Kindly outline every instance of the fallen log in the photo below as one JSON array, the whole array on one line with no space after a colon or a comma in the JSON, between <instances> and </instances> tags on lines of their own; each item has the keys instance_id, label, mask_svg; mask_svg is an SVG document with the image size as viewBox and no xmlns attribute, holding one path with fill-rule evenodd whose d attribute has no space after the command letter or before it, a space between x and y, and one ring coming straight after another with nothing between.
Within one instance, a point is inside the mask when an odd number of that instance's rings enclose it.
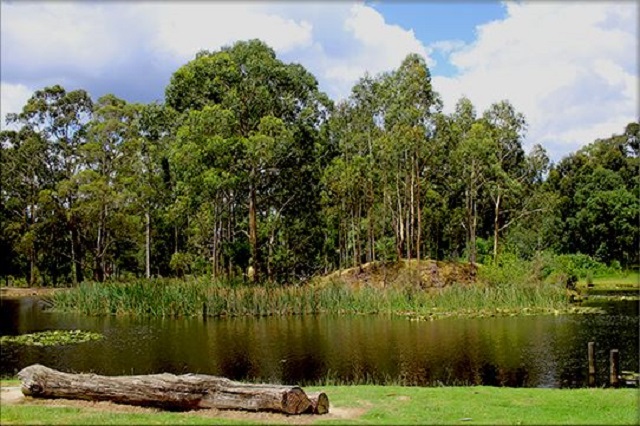
<instances>
[{"instance_id":1,"label":"fallen log","mask_svg":"<svg viewBox=\"0 0 640 426\"><path fill-rule=\"evenodd\" d=\"M329 403L328 396L323 392L316 392L314 393L308 393L307 396L311 402L311 406L307 410L308 413L321 415L328 413L329 409Z\"/></svg>"},{"instance_id":2,"label":"fallen log","mask_svg":"<svg viewBox=\"0 0 640 426\"><path fill-rule=\"evenodd\" d=\"M21 384L21 390L24 395L40 398L59 398L107 401L124 404L156 407L168 409L188 410L202 408L230 409L256 411L270 411L288 414L299 414L307 412L328 413L328 399L325 394L315 395L312 401L300 387L241 383L214 376L195 374L175 375L165 373L161 374L130 376L104 376L93 374L77 374L65 373L36 364L21 370L18 374Z\"/></svg>"}]
</instances>

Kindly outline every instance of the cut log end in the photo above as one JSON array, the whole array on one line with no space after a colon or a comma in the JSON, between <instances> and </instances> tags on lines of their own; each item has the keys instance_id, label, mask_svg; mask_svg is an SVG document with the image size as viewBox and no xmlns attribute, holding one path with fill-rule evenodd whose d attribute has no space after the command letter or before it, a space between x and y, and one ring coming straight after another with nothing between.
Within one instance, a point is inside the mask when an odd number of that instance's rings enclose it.
<instances>
[{"instance_id":1,"label":"cut log end","mask_svg":"<svg viewBox=\"0 0 640 426\"><path fill-rule=\"evenodd\" d=\"M311 403L311 405L307 411L308 413L321 415L325 414L329 412L329 400L327 395L323 392L308 393L307 396Z\"/></svg>"},{"instance_id":2,"label":"cut log end","mask_svg":"<svg viewBox=\"0 0 640 426\"><path fill-rule=\"evenodd\" d=\"M291 390L287 391L283 394L283 399L282 404L284 411L288 414L300 414L306 412L312 405L312 403L305 392L301 388L297 387L293 387Z\"/></svg>"}]
</instances>

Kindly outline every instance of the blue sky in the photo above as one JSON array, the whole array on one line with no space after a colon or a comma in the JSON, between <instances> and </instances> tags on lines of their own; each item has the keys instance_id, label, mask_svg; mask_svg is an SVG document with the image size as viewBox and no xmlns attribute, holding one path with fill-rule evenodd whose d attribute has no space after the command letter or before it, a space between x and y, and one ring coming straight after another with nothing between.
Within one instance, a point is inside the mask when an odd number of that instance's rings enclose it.
<instances>
[{"instance_id":1,"label":"blue sky","mask_svg":"<svg viewBox=\"0 0 640 426\"><path fill-rule=\"evenodd\" d=\"M378 2L366 2L380 12L388 23L412 29L416 37L427 44L434 40L457 40L468 44L474 42L476 35L476 26L505 17L505 9L500 2L481 1L477 3L456 1L449 2L405 1L376 1ZM446 56L437 51L431 55L437 63L431 68L432 74L448 76L457 72L456 67L449 63Z\"/></svg>"},{"instance_id":2,"label":"blue sky","mask_svg":"<svg viewBox=\"0 0 640 426\"><path fill-rule=\"evenodd\" d=\"M392 2L377 1L269 2L228 3L217 1L174 2L167 0L142 2L1 1L0 6L0 114L19 111L33 91L54 83L69 89L85 88L95 99L109 92L132 102L160 101L172 73L202 49L215 50L241 39L260 38L272 46L283 61L301 63L317 77L321 88L335 100L346 98L355 82L366 73L375 74L395 69L408 53L423 54L432 72L433 86L443 99L447 113L462 95L470 98L480 113L493 103L506 98L527 118L528 126L525 147L541 143L555 161L597 138L621 132L627 123L638 119L638 3L633 1L542 2L444 2L414 1Z\"/></svg>"}]
</instances>

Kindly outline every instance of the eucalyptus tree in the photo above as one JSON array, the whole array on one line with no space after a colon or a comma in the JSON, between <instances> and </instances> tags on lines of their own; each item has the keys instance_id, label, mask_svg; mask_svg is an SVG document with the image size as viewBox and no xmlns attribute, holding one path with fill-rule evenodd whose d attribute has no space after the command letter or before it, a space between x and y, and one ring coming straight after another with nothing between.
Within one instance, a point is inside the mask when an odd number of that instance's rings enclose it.
<instances>
[{"instance_id":1,"label":"eucalyptus tree","mask_svg":"<svg viewBox=\"0 0 640 426\"><path fill-rule=\"evenodd\" d=\"M435 115L435 136L433 140L435 147L431 155L437 164L434 183L438 186L439 190L431 199L440 203L440 208L434 218L436 227L431 233L435 236L441 236L443 242L435 241L439 248L436 254L457 258L464 249L469 247L472 227L470 215L470 189L466 180L461 177L462 168L461 163L465 161L459 149L462 142L466 140L472 127L478 120L476 109L468 98L463 97L458 100L452 113L448 115L440 113Z\"/></svg>"},{"instance_id":2,"label":"eucalyptus tree","mask_svg":"<svg viewBox=\"0 0 640 426\"><path fill-rule=\"evenodd\" d=\"M380 203L378 154L377 156L378 142L383 130L379 121L382 106L380 101L381 93L380 80L365 76L353 87L350 97L338 105L332 115L329 128L336 143L336 155L323 173L325 211L337 227L337 242L339 253L339 266L351 264L356 267L364 261L371 261L375 259L375 228L385 220L384 215L375 215L376 205Z\"/></svg>"},{"instance_id":3,"label":"eucalyptus tree","mask_svg":"<svg viewBox=\"0 0 640 426\"><path fill-rule=\"evenodd\" d=\"M134 247L138 244L137 238L139 234L134 219L129 210L135 205L136 199L130 189L130 181L139 179L132 167L131 163L136 158L136 122L138 115L138 107L112 95L105 95L98 100L94 107L94 113L88 127L86 143L79 149L84 166L73 178L73 182L77 185L79 200L72 208L72 213L76 214L82 221L81 231L89 246L93 262L93 280L103 281L106 273L112 273L115 265L114 252L116 245L122 247L125 242ZM125 253L119 253L121 258L125 257Z\"/></svg>"},{"instance_id":4,"label":"eucalyptus tree","mask_svg":"<svg viewBox=\"0 0 640 426\"><path fill-rule=\"evenodd\" d=\"M233 115L233 135L238 138L238 152L232 168L240 179L232 197L237 202L239 194L244 194L246 205L233 205L233 219L246 214L246 230L255 279L260 279L265 265L272 261L262 262L264 239L276 240L260 233L260 220L267 224L271 215L281 217L276 222L288 222L290 226L298 225L298 231L309 235L322 234L313 226L316 213L318 172L313 170L316 162L314 158L319 128L325 120L331 105L327 97L319 91L316 78L298 64L286 64L276 58L275 52L261 41L254 40L246 42L239 42L215 52L202 52L193 60L175 72L166 91L167 105L182 113L216 105ZM289 254L296 260L298 273L302 273L300 264L315 253L315 242L298 248ZM282 144L290 149L285 153L278 151L284 158L274 158L265 151ZM264 129L278 120L287 130L267 135ZM287 235L280 244L281 248L293 245L295 235ZM256 156L272 157L270 162L263 162ZM265 142L270 138L275 138L272 143ZM302 225L298 221L304 217ZM291 137L292 144L286 140ZM238 225L233 223L231 229Z\"/></svg>"},{"instance_id":5,"label":"eucalyptus tree","mask_svg":"<svg viewBox=\"0 0 640 426\"><path fill-rule=\"evenodd\" d=\"M47 144L32 128L24 127L17 131L4 131L0 133L0 144L2 148L2 191L0 195L2 199L2 235L4 244L7 244L2 262L9 271L19 265L18 255L27 260L26 278L29 285L39 284L39 252L44 248L41 240L43 223L45 222L47 213L41 206L40 193L51 188L53 183L48 169Z\"/></svg>"},{"instance_id":6,"label":"eucalyptus tree","mask_svg":"<svg viewBox=\"0 0 640 426\"><path fill-rule=\"evenodd\" d=\"M487 191L493 204L493 257L495 262L498 256L499 233L512 223L508 218L503 218L501 224L501 216L505 211L504 204L511 202L512 210L516 210L516 205L525 198L524 194L527 175L524 151L522 147L522 142L526 128L526 122L523 114L516 112L513 106L508 101L504 100L490 106L488 110L484 112L483 119L490 125L495 148L495 162L492 168L492 178L488 185Z\"/></svg>"},{"instance_id":7,"label":"eucalyptus tree","mask_svg":"<svg viewBox=\"0 0 640 426\"><path fill-rule=\"evenodd\" d=\"M476 241L479 215L478 206L482 192L491 181L494 167L497 161L498 148L489 125L481 120L473 124L461 140L453 156L456 164L457 172L465 191L466 226L469 237L469 260L471 264L475 264L477 260L477 252Z\"/></svg>"},{"instance_id":8,"label":"eucalyptus tree","mask_svg":"<svg viewBox=\"0 0 640 426\"><path fill-rule=\"evenodd\" d=\"M416 54L409 54L403 61L398 69L385 77L385 102L384 125L387 136L385 150L392 162L386 165L393 167L395 176L390 196L393 198L395 230L398 256L404 251L406 258L421 258L423 207L424 192L429 188L434 169L430 153L433 149L432 142L435 131L433 115L441 109L441 103L437 94L432 88L430 72L423 58Z\"/></svg>"},{"instance_id":9,"label":"eucalyptus tree","mask_svg":"<svg viewBox=\"0 0 640 426\"><path fill-rule=\"evenodd\" d=\"M432 188L431 181L436 169L433 160L435 117L441 107L438 96L432 89L429 69L419 55L408 55L397 70L374 77L365 76L355 85L349 98L335 109L330 128L337 143L337 154L324 176L327 211L331 215L340 217L337 221L341 264L346 263L346 253L351 252L352 263L356 265L376 259L376 246L387 253L389 237L395 241L395 258L422 258L423 236L423 217L426 210L424 200L426 195Z\"/></svg>"},{"instance_id":10,"label":"eucalyptus tree","mask_svg":"<svg viewBox=\"0 0 640 426\"><path fill-rule=\"evenodd\" d=\"M47 168L54 176L55 188L49 195L65 213L67 230L69 234L68 245L69 251L65 253L71 261L73 283L77 283L83 280L83 260L84 252L80 237L78 219L74 212L74 207L77 201L77 187L72 180L82 167L82 161L79 150L86 140L86 127L92 115L93 103L86 91L82 90L67 91L58 84L35 92L25 105L20 113L7 115L7 121L29 129L45 141L48 163Z\"/></svg>"},{"instance_id":11,"label":"eucalyptus tree","mask_svg":"<svg viewBox=\"0 0 640 426\"><path fill-rule=\"evenodd\" d=\"M144 251L145 275L148 279L152 273L152 265L156 272L168 271L168 267L170 254L177 252L177 226L174 224L172 233L168 210L173 198L173 181L168 160L170 143L175 136L178 119L177 113L171 108L165 105L157 103L138 105L139 111L137 121L137 145L134 168L139 174L138 178L132 182L139 201L138 206L144 215L144 234L145 246ZM173 252L171 248L171 241L173 241Z\"/></svg>"},{"instance_id":12,"label":"eucalyptus tree","mask_svg":"<svg viewBox=\"0 0 640 426\"><path fill-rule=\"evenodd\" d=\"M239 179L237 175L236 156L240 149L240 142L234 132L236 123L234 113L217 105L188 112L177 132L175 143L170 148L169 159L175 170L176 182L176 196L179 201L173 209L180 209L182 214L192 218L194 231L191 242L203 257L211 258L211 270L214 277L219 273L225 244L231 243L234 231L232 221L236 191ZM210 246L211 254L207 255Z\"/></svg>"}]
</instances>

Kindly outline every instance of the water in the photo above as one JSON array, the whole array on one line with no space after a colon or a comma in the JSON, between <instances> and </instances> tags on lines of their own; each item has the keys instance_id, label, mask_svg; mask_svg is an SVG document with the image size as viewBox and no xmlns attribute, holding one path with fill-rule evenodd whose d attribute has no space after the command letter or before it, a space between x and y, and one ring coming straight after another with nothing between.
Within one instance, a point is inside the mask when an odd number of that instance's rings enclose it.
<instances>
[{"instance_id":1,"label":"water","mask_svg":"<svg viewBox=\"0 0 640 426\"><path fill-rule=\"evenodd\" d=\"M597 383L606 385L608 370L608 350L619 348L622 369L638 371L638 301L623 301L607 305L611 315L575 315L464 319L446 319L430 322L415 322L403 318L376 316L320 316L219 319L149 319L122 317L94 317L47 312L35 298L14 299L3 299L0 308L0 335L12 335L54 329L81 329L103 333L107 337L100 341L57 347L20 347L4 345L0 353L0 375L13 375L23 367L37 363L68 372L91 372L108 375L161 373L200 373L224 376L232 379L306 385L316 383L328 378L339 383L394 383L412 385L478 385L544 387L573 387L586 385L587 342L596 341Z\"/></svg>"}]
</instances>

